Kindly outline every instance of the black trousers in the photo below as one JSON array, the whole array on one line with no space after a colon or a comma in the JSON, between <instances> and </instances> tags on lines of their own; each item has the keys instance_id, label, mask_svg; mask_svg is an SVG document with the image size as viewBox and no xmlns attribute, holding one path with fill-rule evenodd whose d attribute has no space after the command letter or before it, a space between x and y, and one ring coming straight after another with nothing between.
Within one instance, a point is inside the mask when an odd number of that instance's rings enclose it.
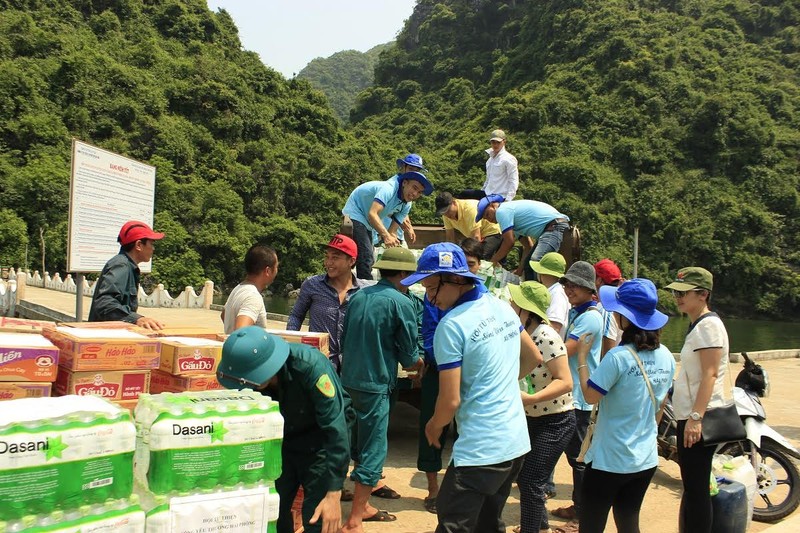
<instances>
[{"instance_id":1,"label":"black trousers","mask_svg":"<svg viewBox=\"0 0 800 533\"><path fill-rule=\"evenodd\" d=\"M524 460L524 455L512 460L492 465L455 467L452 463L448 466L442 482L437 500L438 522L436 533L504 533L506 529L501 516L513 482L516 478Z\"/></svg>"},{"instance_id":2,"label":"black trousers","mask_svg":"<svg viewBox=\"0 0 800 533\"><path fill-rule=\"evenodd\" d=\"M580 533L602 533L605 529L609 511L613 509L614 518L618 533L639 533L639 517L641 506L644 496L657 467L655 467L639 472L626 474L614 473L593 469L591 463L586 466L583 478L583 491L580 521Z\"/></svg>"},{"instance_id":3,"label":"black trousers","mask_svg":"<svg viewBox=\"0 0 800 533\"><path fill-rule=\"evenodd\" d=\"M679 515L679 530L689 533L709 533L712 527L713 519L713 510L709 487L713 456L716 446L705 446L702 438L690 448L683 447L686 420L678 420L677 431L677 445L683 489Z\"/></svg>"}]
</instances>

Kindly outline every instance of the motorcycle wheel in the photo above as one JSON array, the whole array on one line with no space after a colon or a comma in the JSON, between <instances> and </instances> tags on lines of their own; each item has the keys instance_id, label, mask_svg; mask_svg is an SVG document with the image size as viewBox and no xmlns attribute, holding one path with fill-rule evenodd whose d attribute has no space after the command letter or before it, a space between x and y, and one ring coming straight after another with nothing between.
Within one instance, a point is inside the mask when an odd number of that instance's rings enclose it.
<instances>
[{"instance_id":1,"label":"motorcycle wheel","mask_svg":"<svg viewBox=\"0 0 800 533\"><path fill-rule=\"evenodd\" d=\"M754 501L753 520L761 522L774 522L791 514L800 504L800 474L793 460L785 454L778 445L769 440L763 439L761 448L755 450L758 455L758 469L757 473L758 493ZM728 444L719 452L733 456L745 455L749 457L754 446L749 440L740 442Z\"/></svg>"}]
</instances>

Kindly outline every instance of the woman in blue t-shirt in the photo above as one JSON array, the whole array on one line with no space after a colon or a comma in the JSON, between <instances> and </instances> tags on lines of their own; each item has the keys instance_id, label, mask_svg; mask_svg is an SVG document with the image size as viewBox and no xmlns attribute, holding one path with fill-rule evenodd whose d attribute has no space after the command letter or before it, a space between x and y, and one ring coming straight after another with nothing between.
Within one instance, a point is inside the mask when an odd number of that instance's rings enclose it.
<instances>
[{"instance_id":1,"label":"woman in blue t-shirt","mask_svg":"<svg viewBox=\"0 0 800 533\"><path fill-rule=\"evenodd\" d=\"M638 533L640 508L647 488L658 464L656 437L658 413L671 385L675 368L675 361L669 350L660 343L660 331L669 318L655 309L658 300L655 286L649 280L638 278L623 283L620 287L604 286L599 289L600 300L606 310L613 313L622 334L621 344L608 352L590 376L586 362L591 340L586 334L581 339L578 355L578 372L582 391L587 402L598 405L597 420L591 444L584 456L585 467L580 522L580 533L602 532L605 528L609 510L613 509L617 531L621 533Z\"/></svg>"}]
</instances>

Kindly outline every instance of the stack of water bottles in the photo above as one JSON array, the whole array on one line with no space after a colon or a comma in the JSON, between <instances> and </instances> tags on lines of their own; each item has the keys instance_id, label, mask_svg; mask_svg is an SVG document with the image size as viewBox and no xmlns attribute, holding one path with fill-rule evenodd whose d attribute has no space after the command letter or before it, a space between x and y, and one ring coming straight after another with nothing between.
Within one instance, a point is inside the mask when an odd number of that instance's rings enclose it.
<instances>
[{"instance_id":1,"label":"stack of water bottles","mask_svg":"<svg viewBox=\"0 0 800 533\"><path fill-rule=\"evenodd\" d=\"M137 486L136 491L147 514L147 533L171 532L179 523L181 530L254 532L275 531L278 512L278 497L274 489L274 481L280 476L283 421L276 402L265 396L249 390L238 391L214 390L140 396L135 412L137 442L134 469Z\"/></svg>"},{"instance_id":2,"label":"stack of water bottles","mask_svg":"<svg viewBox=\"0 0 800 533\"><path fill-rule=\"evenodd\" d=\"M144 533L145 517L136 495L132 495L135 430L129 411L100 398L92 396L66 396L58 398L41 398L21 399L0 403L0 531L15 532L28 530L42 532L105 530L126 533Z\"/></svg>"}]
</instances>

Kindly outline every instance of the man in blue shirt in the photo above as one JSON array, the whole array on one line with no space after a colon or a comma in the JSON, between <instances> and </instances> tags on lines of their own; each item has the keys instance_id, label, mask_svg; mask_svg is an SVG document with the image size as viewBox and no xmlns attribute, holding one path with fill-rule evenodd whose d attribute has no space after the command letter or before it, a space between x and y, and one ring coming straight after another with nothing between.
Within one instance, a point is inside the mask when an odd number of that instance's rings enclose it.
<instances>
[{"instance_id":1,"label":"man in blue shirt","mask_svg":"<svg viewBox=\"0 0 800 533\"><path fill-rule=\"evenodd\" d=\"M504 197L497 195L489 195L479 201L476 222L484 217L491 222L499 224L502 235L502 243L489 261L497 265L505 258L514 245L515 237L520 237L523 248L520 264L516 272L519 275L525 274L525 280L536 280L535 274L529 265L530 261L539 261L546 253L559 251L563 238L563 234L569 227L569 217L561 213L552 206L543 202L527 200L504 201ZM532 246L531 239L536 239L536 247Z\"/></svg>"},{"instance_id":2,"label":"man in blue shirt","mask_svg":"<svg viewBox=\"0 0 800 533\"><path fill-rule=\"evenodd\" d=\"M479 290L480 278L469 271L464 253L453 243L439 243L428 246L420 257L416 273L402 280L407 287L421 280L429 301L439 309L448 311L438 324L434 337L434 352L439 371L440 388L435 410L425 429L429 444L440 447L440 435L455 416L461 434L454 445L451 464L447 468L437 499L438 533L461 531L505 531L501 515L512 484L530 447L524 411L519 394L518 379L529 372L543 360L529 335L520 335L522 327L517 316L509 305Z\"/></svg>"},{"instance_id":3,"label":"man in blue shirt","mask_svg":"<svg viewBox=\"0 0 800 533\"><path fill-rule=\"evenodd\" d=\"M400 242L395 234L385 227L383 220L390 218L399 225L403 224L409 213L413 202L423 195L429 195L433 190L433 186L425 175L419 172L412 171L400 175L395 184L391 181L373 181L362 184L352 191L342 211L343 215L349 216L353 225L353 236L358 248L358 255L356 263L357 278L371 280L374 257L373 238L378 237L387 248L399 246Z\"/></svg>"},{"instance_id":4,"label":"man in blue shirt","mask_svg":"<svg viewBox=\"0 0 800 533\"><path fill-rule=\"evenodd\" d=\"M327 332L329 336L329 358L338 372L341 364L341 353L340 342L345 315L350 298L361 288L369 283L358 279L351 273L356 260L357 250L355 242L345 235L336 234L325 247L324 268L326 273L307 278L301 286L299 294L287 321L287 330L299 331L307 314L309 315L309 332Z\"/></svg>"}]
</instances>

